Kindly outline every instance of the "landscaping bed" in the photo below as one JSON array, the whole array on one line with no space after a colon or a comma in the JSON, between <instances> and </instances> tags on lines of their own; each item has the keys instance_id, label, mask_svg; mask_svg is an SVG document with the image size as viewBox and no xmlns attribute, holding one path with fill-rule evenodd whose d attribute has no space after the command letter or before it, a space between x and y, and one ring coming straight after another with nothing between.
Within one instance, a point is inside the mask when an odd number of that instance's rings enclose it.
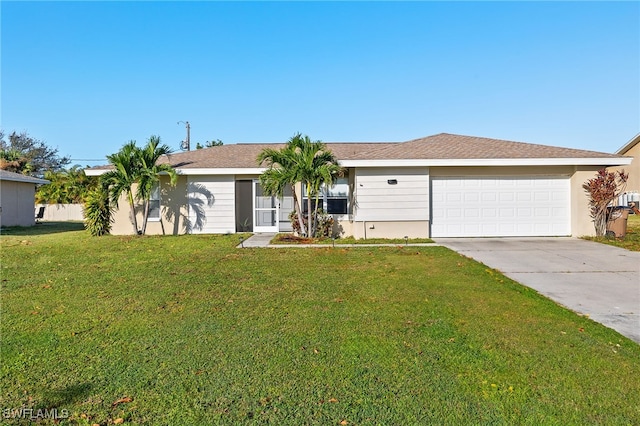
<instances>
[{"instance_id":1,"label":"landscaping bed","mask_svg":"<svg viewBox=\"0 0 640 426\"><path fill-rule=\"evenodd\" d=\"M426 238L407 238L409 239L399 238L390 239L380 238L358 239L351 237L330 238L328 237L314 238L301 237L290 233L279 233L272 239L271 244L333 244L338 245L369 244L389 244L400 245L422 243L434 243L433 240Z\"/></svg>"}]
</instances>

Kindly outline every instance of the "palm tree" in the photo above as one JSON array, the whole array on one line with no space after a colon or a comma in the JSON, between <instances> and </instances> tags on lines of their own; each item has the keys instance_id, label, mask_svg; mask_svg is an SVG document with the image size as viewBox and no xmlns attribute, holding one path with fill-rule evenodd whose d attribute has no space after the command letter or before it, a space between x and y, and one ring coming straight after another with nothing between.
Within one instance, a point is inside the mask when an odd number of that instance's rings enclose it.
<instances>
[{"instance_id":1,"label":"palm tree","mask_svg":"<svg viewBox=\"0 0 640 426\"><path fill-rule=\"evenodd\" d=\"M273 195L282 196L284 188L289 184L292 188L296 212L301 230L305 229L302 220L301 211L295 189L296 183L300 182L305 185L307 193L307 227L306 232L307 236L314 236L314 229L312 207L312 197L316 197L316 207L319 194L323 185L333 185L341 170L337 160L321 141L311 141L309 137L298 133L289 140L284 148L278 150L266 149L257 157L260 163L265 162L269 168L260 177L260 181L266 193Z\"/></svg>"},{"instance_id":2,"label":"palm tree","mask_svg":"<svg viewBox=\"0 0 640 426\"><path fill-rule=\"evenodd\" d=\"M174 169L168 164L158 164L159 158L172 152L170 148L167 144L160 145L160 136L151 136L148 141L146 146L139 150L140 173L136 197L143 202L143 217L142 234L146 234L146 228L148 219L151 195L153 190L160 183L159 176L162 172L170 175L170 180L172 187L177 182L177 175Z\"/></svg>"},{"instance_id":3,"label":"palm tree","mask_svg":"<svg viewBox=\"0 0 640 426\"><path fill-rule=\"evenodd\" d=\"M121 195L125 192L129 204L132 223L135 235L139 234L134 202L133 185L138 181L140 173L139 160L139 149L136 145L136 142L132 140L127 143L116 153L107 156L109 163L114 166L114 169L102 175L102 180L109 188L110 202L116 206Z\"/></svg>"},{"instance_id":4,"label":"palm tree","mask_svg":"<svg viewBox=\"0 0 640 426\"><path fill-rule=\"evenodd\" d=\"M259 164L265 163L268 167L259 178L262 187L266 194L273 196L282 197L286 187L290 185L294 201L294 208L300 229L304 233L305 229L302 218L301 210L295 187L296 183L301 180L298 174L299 169L296 165L296 152L292 144L295 135L285 147L279 150L268 148L264 149L259 155L257 159Z\"/></svg>"},{"instance_id":5,"label":"palm tree","mask_svg":"<svg viewBox=\"0 0 640 426\"><path fill-rule=\"evenodd\" d=\"M307 192L307 217L308 235L313 236L315 233L315 219L317 216L317 212L319 197L323 186L333 186L338 176L342 175L342 169L334 155L327 149L325 144L320 141L311 141L307 135L303 137L299 137L297 142L299 151L299 155L304 166L301 174L302 181L305 185ZM315 198L315 208L312 215L312 198Z\"/></svg>"},{"instance_id":6,"label":"palm tree","mask_svg":"<svg viewBox=\"0 0 640 426\"><path fill-rule=\"evenodd\" d=\"M130 141L122 147L120 151L106 157L115 169L104 174L102 178L104 183L108 184L111 203L117 206L121 194L126 193L130 208L134 234L145 234L149 211L150 197L154 188L159 182L159 174L166 173L170 176L171 184L175 184L177 177L175 170L168 164L157 164L160 157L171 152L170 148L166 145L160 145L160 138L152 135L143 149L137 147L135 141ZM135 209L135 201L143 201L143 229L138 229L137 217ZM138 186L134 197L134 185Z\"/></svg>"}]
</instances>

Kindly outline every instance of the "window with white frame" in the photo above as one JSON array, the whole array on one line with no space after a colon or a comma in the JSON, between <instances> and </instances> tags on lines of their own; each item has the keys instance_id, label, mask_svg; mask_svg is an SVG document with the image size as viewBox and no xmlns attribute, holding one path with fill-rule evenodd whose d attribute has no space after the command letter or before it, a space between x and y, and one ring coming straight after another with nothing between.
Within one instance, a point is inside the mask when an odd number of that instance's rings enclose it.
<instances>
[{"instance_id":1,"label":"window with white frame","mask_svg":"<svg viewBox=\"0 0 640 426\"><path fill-rule=\"evenodd\" d=\"M160 214L161 198L160 187L157 183L152 189L150 198L149 203L149 208L148 219L153 221L154 220L160 220Z\"/></svg>"},{"instance_id":2,"label":"window with white frame","mask_svg":"<svg viewBox=\"0 0 640 426\"><path fill-rule=\"evenodd\" d=\"M338 178L336 182L333 186L328 188L324 185L318 197L318 208L322 208L323 211L330 214L348 214L349 178ZM308 208L306 189L303 185L303 210L306 214ZM312 203L311 209L315 209L315 197L311 199Z\"/></svg>"}]
</instances>

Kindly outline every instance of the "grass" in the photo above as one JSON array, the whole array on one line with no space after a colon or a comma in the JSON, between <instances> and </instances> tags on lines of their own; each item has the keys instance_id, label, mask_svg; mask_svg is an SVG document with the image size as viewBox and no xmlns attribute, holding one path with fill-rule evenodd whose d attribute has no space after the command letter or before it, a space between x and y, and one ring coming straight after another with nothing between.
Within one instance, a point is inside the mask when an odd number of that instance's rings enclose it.
<instances>
[{"instance_id":1,"label":"grass","mask_svg":"<svg viewBox=\"0 0 640 426\"><path fill-rule=\"evenodd\" d=\"M625 238L622 239L605 237L583 237L586 239L627 249L631 251L640 251L640 215L633 214L635 215L629 215L627 222L627 230Z\"/></svg>"},{"instance_id":2,"label":"grass","mask_svg":"<svg viewBox=\"0 0 640 426\"><path fill-rule=\"evenodd\" d=\"M2 234L0 408L67 409L69 416L59 424L134 424L157 425L247 424L473 424L640 424L640 346L587 318L576 315L482 265L442 247L325 248L309 249L235 249L238 236L116 237L91 238L83 231L64 229L35 236L42 227ZM13 419L2 419L9 424L31 424ZM51 419L38 424L55 424Z\"/></svg>"},{"instance_id":3,"label":"grass","mask_svg":"<svg viewBox=\"0 0 640 426\"><path fill-rule=\"evenodd\" d=\"M403 238L394 238L390 239L380 238L358 239L351 237L343 237L334 239L328 238L311 238L301 237L288 233L279 233L272 239L271 244L329 244L342 245L365 244L385 244L404 245L407 243L413 244L418 243L433 243L433 240L426 238L410 238L406 240Z\"/></svg>"}]
</instances>

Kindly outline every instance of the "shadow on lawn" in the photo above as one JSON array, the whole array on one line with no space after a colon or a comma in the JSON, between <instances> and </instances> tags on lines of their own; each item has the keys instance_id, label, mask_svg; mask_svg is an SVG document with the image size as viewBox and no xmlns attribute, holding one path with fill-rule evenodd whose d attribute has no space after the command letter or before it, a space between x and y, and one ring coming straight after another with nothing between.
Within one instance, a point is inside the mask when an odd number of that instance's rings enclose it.
<instances>
[{"instance_id":1,"label":"shadow on lawn","mask_svg":"<svg viewBox=\"0 0 640 426\"><path fill-rule=\"evenodd\" d=\"M58 415L64 410L70 410L72 405L87 398L93 387L93 384L85 382L67 386L62 388L52 389L45 391L41 402L37 403L33 408L34 412L31 414L40 413L46 413L52 410L57 410Z\"/></svg>"},{"instance_id":2,"label":"shadow on lawn","mask_svg":"<svg viewBox=\"0 0 640 426\"><path fill-rule=\"evenodd\" d=\"M84 230L84 226L83 222L42 222L30 227L4 227L0 229L0 235L13 236L32 236L67 232Z\"/></svg>"},{"instance_id":3,"label":"shadow on lawn","mask_svg":"<svg viewBox=\"0 0 640 426\"><path fill-rule=\"evenodd\" d=\"M47 391L41 404L42 408L47 409L57 408L60 409L69 409L69 407L77 402L86 398L89 394L93 387L92 383L84 382L85 383L73 384L62 388L54 389Z\"/></svg>"}]
</instances>

